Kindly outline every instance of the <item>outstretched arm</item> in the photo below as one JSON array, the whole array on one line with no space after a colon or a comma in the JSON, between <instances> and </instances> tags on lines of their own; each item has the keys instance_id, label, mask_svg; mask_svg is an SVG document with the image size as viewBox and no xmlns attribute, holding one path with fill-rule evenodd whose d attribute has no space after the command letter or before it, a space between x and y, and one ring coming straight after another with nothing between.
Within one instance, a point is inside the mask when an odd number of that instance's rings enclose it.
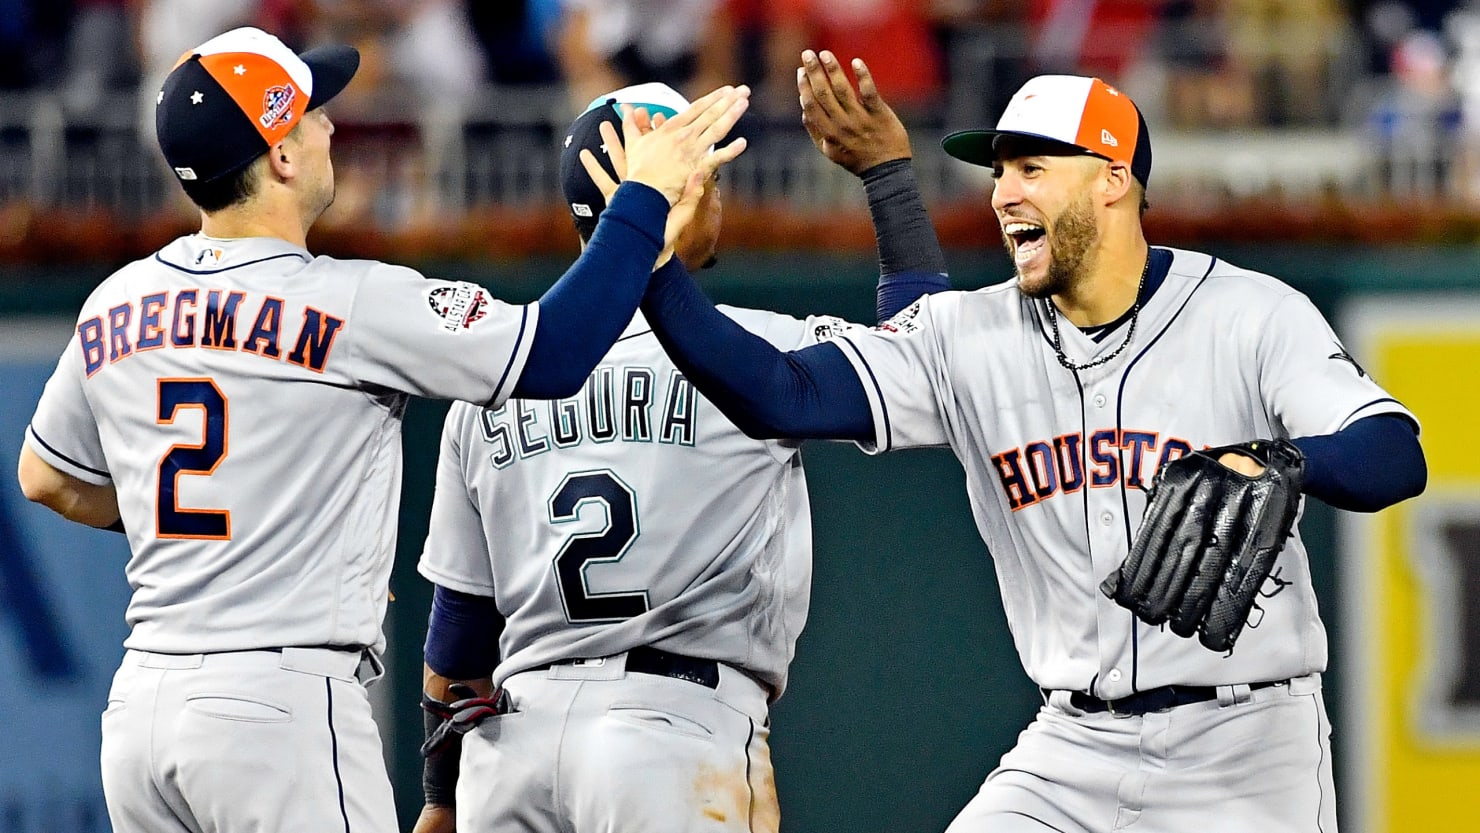
<instances>
[{"instance_id":1,"label":"outstretched arm","mask_svg":"<svg viewBox=\"0 0 1480 833\"><path fill-rule=\"evenodd\" d=\"M673 239L691 217L705 181L719 166L741 154L746 144L742 138L710 153L709 148L725 137L748 105L748 88L722 88L698 100L688 109L655 128L649 126L646 111L627 111L622 118L630 180L615 191L588 246L573 266L540 300L538 317L527 360L512 393L523 398L561 398L575 393L633 316L654 262L670 256Z\"/></svg>"},{"instance_id":2,"label":"outstretched arm","mask_svg":"<svg viewBox=\"0 0 1480 833\"><path fill-rule=\"evenodd\" d=\"M881 273L877 291L877 320L883 323L922 295L950 289L944 257L920 194L911 164L912 152L905 126L880 95L866 63L856 58L851 62L859 84L856 92L832 52L805 50L796 76L804 126L817 149L827 158L863 180L876 233Z\"/></svg>"},{"instance_id":3,"label":"outstretched arm","mask_svg":"<svg viewBox=\"0 0 1480 833\"><path fill-rule=\"evenodd\" d=\"M837 345L825 343L790 352L781 351L717 311L676 258L653 274L641 308L666 352L682 372L737 426L754 438L816 438L867 441L874 436L872 414L859 378Z\"/></svg>"},{"instance_id":4,"label":"outstretched arm","mask_svg":"<svg viewBox=\"0 0 1480 833\"><path fill-rule=\"evenodd\" d=\"M1304 492L1336 508L1350 511L1375 512L1422 493L1426 485L1427 473L1426 461L1413 424L1404 416L1397 414L1382 414L1359 419L1334 434L1296 438L1291 441L1305 456Z\"/></svg>"}]
</instances>

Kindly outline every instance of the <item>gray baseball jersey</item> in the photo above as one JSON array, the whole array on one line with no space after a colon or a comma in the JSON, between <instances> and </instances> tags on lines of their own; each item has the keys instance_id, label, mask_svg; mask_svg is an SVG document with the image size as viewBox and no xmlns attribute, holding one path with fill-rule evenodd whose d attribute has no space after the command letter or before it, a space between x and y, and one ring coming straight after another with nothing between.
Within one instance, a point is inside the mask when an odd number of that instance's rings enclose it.
<instances>
[{"instance_id":1,"label":"gray baseball jersey","mask_svg":"<svg viewBox=\"0 0 1480 833\"><path fill-rule=\"evenodd\" d=\"M114 483L133 554L125 572L134 592L128 609L129 649L167 653L209 653L281 646L380 646L393 549L401 473L400 427L407 394L502 404L520 374L536 321L538 307L503 305L474 284L428 280L413 270L374 262L317 257L275 238L220 240L193 234L117 271L92 293L80 312L75 337L42 394L25 441L55 468L93 484Z\"/></svg>"},{"instance_id":2,"label":"gray baseball jersey","mask_svg":"<svg viewBox=\"0 0 1480 833\"><path fill-rule=\"evenodd\" d=\"M1132 348L1104 364L1073 374L1059 365L1042 302L1028 299L1011 282L972 292L947 292L923 298L877 330L849 332L839 342L863 382L877 428L871 451L923 446L950 446L963 463L976 524L993 557L1009 622L1025 669L1036 684L1049 689L1088 690L1110 700L1162 685L1225 685L1295 678L1325 669L1328 643L1318 613L1303 545L1297 535L1282 552L1252 622L1231 654L1216 654L1160 628L1146 627L1096 589L1123 561L1145 507L1144 491L1159 465L1192 449L1256 439L1329 434L1360 418L1381 413L1412 415L1361 370L1308 299L1274 278L1226 264L1203 254L1174 250L1170 274L1141 311ZM1081 364L1118 348L1125 325L1099 344L1065 323L1061 328L1067 357Z\"/></svg>"},{"instance_id":3,"label":"gray baseball jersey","mask_svg":"<svg viewBox=\"0 0 1480 833\"><path fill-rule=\"evenodd\" d=\"M551 662L609 656L643 644L694 657L713 659L746 670L780 693L808 608L811 567L810 511L800 456L794 443L752 440L727 420L678 372L639 313L576 397L552 402L511 401L499 408L454 404L446 420L430 527L419 569L431 581L457 591L495 598L506 619L495 680ZM734 320L784 350L805 346L845 326L835 318L796 319L769 312L724 308Z\"/></svg>"}]
</instances>

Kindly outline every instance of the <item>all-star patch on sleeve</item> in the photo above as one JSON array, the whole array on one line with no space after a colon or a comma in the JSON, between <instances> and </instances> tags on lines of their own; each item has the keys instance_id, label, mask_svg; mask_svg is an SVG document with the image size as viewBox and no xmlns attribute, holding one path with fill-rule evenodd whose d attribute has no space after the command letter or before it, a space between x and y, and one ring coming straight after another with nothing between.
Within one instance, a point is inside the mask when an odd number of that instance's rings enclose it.
<instances>
[{"instance_id":1,"label":"all-star patch on sleeve","mask_svg":"<svg viewBox=\"0 0 1480 833\"><path fill-rule=\"evenodd\" d=\"M426 397L499 405L509 396L527 358L537 319L538 305L513 305L494 299L487 289L473 283L429 279L408 268L376 264L370 268L358 289L344 337L350 340L351 373L362 383L386 387Z\"/></svg>"}]
</instances>

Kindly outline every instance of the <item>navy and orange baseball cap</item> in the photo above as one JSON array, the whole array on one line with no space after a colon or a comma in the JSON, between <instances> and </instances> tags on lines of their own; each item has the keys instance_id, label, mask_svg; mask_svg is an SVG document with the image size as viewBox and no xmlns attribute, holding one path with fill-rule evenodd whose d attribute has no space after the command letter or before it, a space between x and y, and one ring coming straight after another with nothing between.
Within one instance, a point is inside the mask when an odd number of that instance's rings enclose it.
<instances>
[{"instance_id":1,"label":"navy and orange baseball cap","mask_svg":"<svg viewBox=\"0 0 1480 833\"><path fill-rule=\"evenodd\" d=\"M972 164L992 167L998 156L998 140L1004 136L1015 136L1047 144L1053 152L1069 155L1087 154L1128 164L1133 176L1145 187L1151 171L1152 155L1146 122L1131 98L1098 78L1062 75L1044 75L1030 79L1015 93L994 129L965 130L951 133L942 140L942 148L953 157Z\"/></svg>"},{"instance_id":2,"label":"navy and orange baseball cap","mask_svg":"<svg viewBox=\"0 0 1480 833\"><path fill-rule=\"evenodd\" d=\"M163 155L177 177L184 183L208 183L241 170L287 135L309 110L319 107L344 89L359 67L359 52L348 45L327 45L296 54L276 37L259 29L244 26L219 35L182 55L165 80L156 100L156 133Z\"/></svg>"},{"instance_id":3,"label":"navy and orange baseball cap","mask_svg":"<svg viewBox=\"0 0 1480 833\"><path fill-rule=\"evenodd\" d=\"M599 216L606 206L605 199L580 162L579 154L582 149L589 149L608 174L615 178L615 172L607 154L599 126L603 123L612 123L621 138L621 104L646 109L650 116L663 115L670 118L691 105L681 94L665 83L651 82L622 88L594 99L583 113L574 120L564 137L559 167L562 191L576 227L583 238L589 238L594 231Z\"/></svg>"}]
</instances>

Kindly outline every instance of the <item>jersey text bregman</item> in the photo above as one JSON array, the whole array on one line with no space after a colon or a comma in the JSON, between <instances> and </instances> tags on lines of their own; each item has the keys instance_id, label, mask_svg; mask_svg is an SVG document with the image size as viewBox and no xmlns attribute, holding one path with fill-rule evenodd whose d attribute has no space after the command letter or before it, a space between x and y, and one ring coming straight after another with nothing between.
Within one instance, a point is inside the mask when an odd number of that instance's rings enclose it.
<instances>
[{"instance_id":1,"label":"jersey text bregman","mask_svg":"<svg viewBox=\"0 0 1480 833\"><path fill-rule=\"evenodd\" d=\"M115 364L137 353L165 347L237 350L273 360L283 359L284 298L270 296L249 298L245 292L189 287L172 291L154 292L109 308L106 313L79 322L77 332L86 374L90 377L106 364ZM310 306L305 307L295 333L289 337L286 361L322 373L337 335L346 323L344 319ZM238 319L251 325L242 329L244 336L238 341Z\"/></svg>"}]
</instances>

